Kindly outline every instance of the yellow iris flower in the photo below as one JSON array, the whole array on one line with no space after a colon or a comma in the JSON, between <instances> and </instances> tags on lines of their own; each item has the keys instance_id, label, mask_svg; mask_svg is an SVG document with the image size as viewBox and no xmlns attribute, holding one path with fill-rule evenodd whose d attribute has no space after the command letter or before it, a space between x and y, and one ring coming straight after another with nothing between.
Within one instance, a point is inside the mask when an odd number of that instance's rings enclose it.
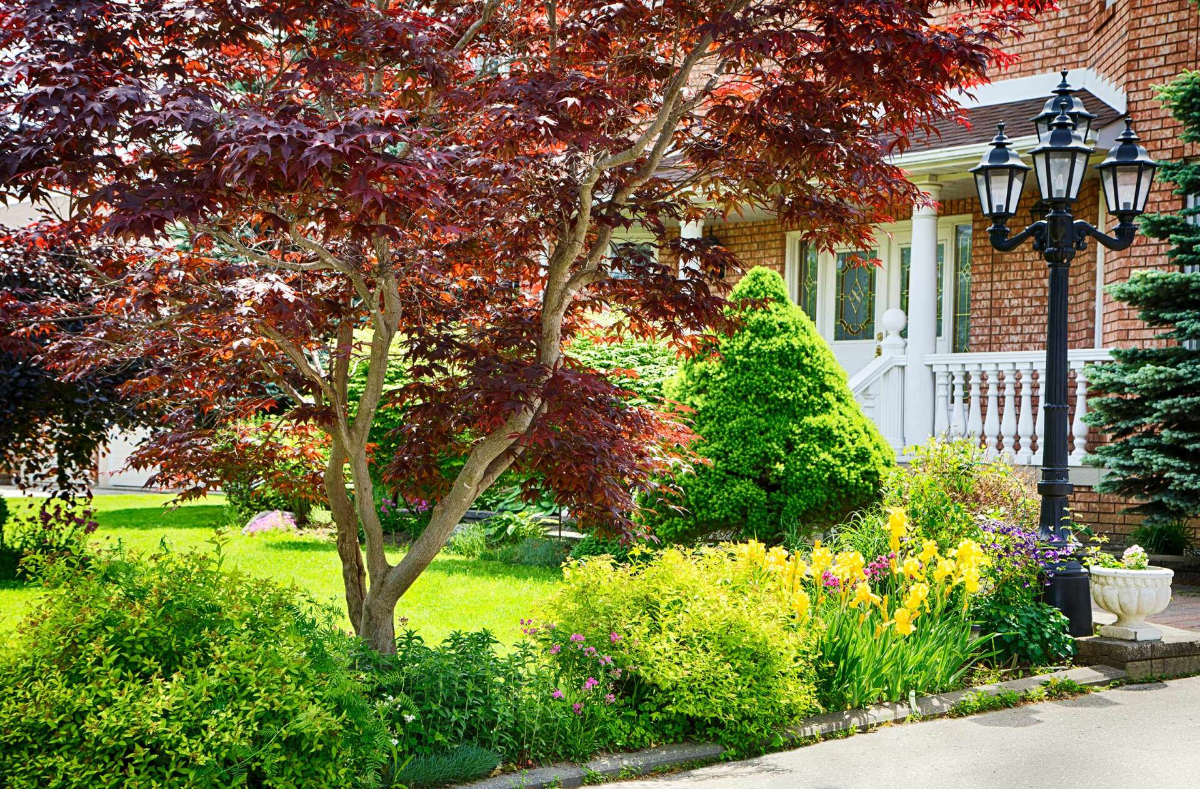
<instances>
[{"instance_id":1,"label":"yellow iris flower","mask_svg":"<svg viewBox=\"0 0 1200 789\"><path fill-rule=\"evenodd\" d=\"M762 565L765 570L775 573L782 573L786 568L788 557L788 551L781 546L775 546L766 553Z\"/></svg>"},{"instance_id":2,"label":"yellow iris flower","mask_svg":"<svg viewBox=\"0 0 1200 789\"><path fill-rule=\"evenodd\" d=\"M890 547L893 552L899 552L900 548L900 539L906 534L909 524L909 520L907 515L902 508L893 508L890 511L887 527L890 537Z\"/></svg>"},{"instance_id":3,"label":"yellow iris flower","mask_svg":"<svg viewBox=\"0 0 1200 789\"><path fill-rule=\"evenodd\" d=\"M912 633L915 629L914 623L917 613L907 608L901 607L894 612L892 621L896 628L896 632L902 636L906 636Z\"/></svg>"},{"instance_id":4,"label":"yellow iris flower","mask_svg":"<svg viewBox=\"0 0 1200 789\"><path fill-rule=\"evenodd\" d=\"M944 583L946 579L954 575L956 568L956 564L955 560L948 558L941 558L938 562L933 574L935 580L939 583Z\"/></svg>"},{"instance_id":5,"label":"yellow iris flower","mask_svg":"<svg viewBox=\"0 0 1200 789\"><path fill-rule=\"evenodd\" d=\"M822 577L825 571L829 569L833 563L833 553L827 548L822 546L820 540L816 540L811 555L811 565L812 575L815 582L820 583Z\"/></svg>"},{"instance_id":6,"label":"yellow iris flower","mask_svg":"<svg viewBox=\"0 0 1200 789\"><path fill-rule=\"evenodd\" d=\"M916 557L909 556L903 561L902 570L906 578L911 579L915 578L923 581L924 576L921 571L921 566Z\"/></svg>"},{"instance_id":7,"label":"yellow iris flower","mask_svg":"<svg viewBox=\"0 0 1200 789\"><path fill-rule=\"evenodd\" d=\"M863 606L876 605L881 605L882 599L877 595L872 593L869 583L865 581L861 581L856 585L854 597L851 602L851 605L856 608Z\"/></svg>"},{"instance_id":8,"label":"yellow iris flower","mask_svg":"<svg viewBox=\"0 0 1200 789\"><path fill-rule=\"evenodd\" d=\"M802 619L806 618L810 608L810 596L803 590L797 590L793 596L792 601L792 608L798 618Z\"/></svg>"},{"instance_id":9,"label":"yellow iris flower","mask_svg":"<svg viewBox=\"0 0 1200 789\"><path fill-rule=\"evenodd\" d=\"M927 539L923 543L923 547L918 557L923 565L929 566L934 559L938 557L938 546L935 540Z\"/></svg>"},{"instance_id":10,"label":"yellow iris flower","mask_svg":"<svg viewBox=\"0 0 1200 789\"><path fill-rule=\"evenodd\" d=\"M833 568L833 572L841 584L843 589L847 589L850 583L866 579L865 568L865 558L857 551L846 551L838 553Z\"/></svg>"},{"instance_id":11,"label":"yellow iris flower","mask_svg":"<svg viewBox=\"0 0 1200 789\"><path fill-rule=\"evenodd\" d=\"M917 583L912 586L904 602L904 607L914 611L916 611L926 604L930 591L929 585L922 583Z\"/></svg>"}]
</instances>

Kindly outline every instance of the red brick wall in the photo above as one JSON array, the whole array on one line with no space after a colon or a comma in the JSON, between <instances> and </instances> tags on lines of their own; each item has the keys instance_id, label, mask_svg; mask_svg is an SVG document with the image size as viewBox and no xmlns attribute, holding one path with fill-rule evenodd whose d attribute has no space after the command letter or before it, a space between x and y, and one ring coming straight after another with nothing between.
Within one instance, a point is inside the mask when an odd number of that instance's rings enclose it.
<instances>
[{"instance_id":1,"label":"red brick wall","mask_svg":"<svg viewBox=\"0 0 1200 789\"><path fill-rule=\"evenodd\" d=\"M764 266L777 271L780 275L784 275L785 254L785 234L779 220L772 219L763 221L716 224L710 226L705 230L718 238L723 247L728 250L740 260L745 271L758 266ZM741 275L730 275L729 281L734 284Z\"/></svg>"}]
</instances>

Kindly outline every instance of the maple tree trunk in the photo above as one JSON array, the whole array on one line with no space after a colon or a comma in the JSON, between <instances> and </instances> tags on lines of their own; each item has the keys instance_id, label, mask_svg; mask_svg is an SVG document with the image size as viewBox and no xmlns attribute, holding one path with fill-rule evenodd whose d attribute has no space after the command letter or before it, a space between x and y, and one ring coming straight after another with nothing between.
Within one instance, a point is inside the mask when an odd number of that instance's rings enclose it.
<instances>
[{"instance_id":1,"label":"maple tree trunk","mask_svg":"<svg viewBox=\"0 0 1200 789\"><path fill-rule=\"evenodd\" d=\"M336 545L341 563L348 616L357 634L361 635L361 625L366 589L366 574L358 538L358 517L353 504L347 494L344 470L345 453L335 438L324 476L324 485L329 506L336 528Z\"/></svg>"}]
</instances>

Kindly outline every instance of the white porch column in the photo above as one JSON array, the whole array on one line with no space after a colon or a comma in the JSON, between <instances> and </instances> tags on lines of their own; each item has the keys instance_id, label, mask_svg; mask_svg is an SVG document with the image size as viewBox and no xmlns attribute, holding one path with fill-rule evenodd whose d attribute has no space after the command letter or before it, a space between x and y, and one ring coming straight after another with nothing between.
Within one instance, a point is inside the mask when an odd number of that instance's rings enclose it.
<instances>
[{"instance_id":1,"label":"white porch column","mask_svg":"<svg viewBox=\"0 0 1200 789\"><path fill-rule=\"evenodd\" d=\"M937 252L938 214L936 205L914 208L912 221L910 270L909 274L907 366L905 380L905 442L908 446L924 443L934 432L934 415L930 407L934 402L934 377L931 369L924 364L924 357L935 352L938 308L937 287ZM941 187L933 177L919 184L920 188L934 200L940 199Z\"/></svg>"},{"instance_id":2,"label":"white porch column","mask_svg":"<svg viewBox=\"0 0 1200 789\"><path fill-rule=\"evenodd\" d=\"M687 221L680 224L680 236L684 239L693 239L697 240L704 237L704 221ZM685 263L680 260L678 275L680 279L686 278L690 272L694 272L699 270L699 264L696 262Z\"/></svg>"}]
</instances>

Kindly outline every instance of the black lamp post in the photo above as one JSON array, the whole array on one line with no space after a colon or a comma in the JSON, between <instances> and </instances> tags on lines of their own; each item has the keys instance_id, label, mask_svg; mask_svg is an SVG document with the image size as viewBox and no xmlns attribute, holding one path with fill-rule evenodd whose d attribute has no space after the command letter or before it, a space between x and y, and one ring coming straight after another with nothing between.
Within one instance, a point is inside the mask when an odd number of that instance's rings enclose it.
<instances>
[{"instance_id":1,"label":"black lamp post","mask_svg":"<svg viewBox=\"0 0 1200 789\"><path fill-rule=\"evenodd\" d=\"M1072 215L1092 149L1085 138L1093 117L1074 96L1065 76L1043 113L1034 119L1040 142L1031 152L1044 216L1013 236L1006 224L1015 213L1029 168L1011 147L1000 123L997 136L977 167L972 169L984 214L993 221L988 234L993 247L1004 253L1032 238L1035 251L1041 252L1049 267L1047 359L1045 378L1041 383L1044 418L1042 479L1037 487L1042 500L1038 535L1065 556L1055 569L1045 599L1069 617L1071 635L1092 635L1091 610L1088 573L1069 549L1068 499L1073 490L1068 470L1068 383L1067 332L1069 263L1090 237L1111 250L1129 248L1136 232L1135 218L1143 212L1156 166L1134 133L1127 117L1125 129L1103 163L1097 165L1109 213L1119 220L1111 236Z\"/></svg>"}]
</instances>

